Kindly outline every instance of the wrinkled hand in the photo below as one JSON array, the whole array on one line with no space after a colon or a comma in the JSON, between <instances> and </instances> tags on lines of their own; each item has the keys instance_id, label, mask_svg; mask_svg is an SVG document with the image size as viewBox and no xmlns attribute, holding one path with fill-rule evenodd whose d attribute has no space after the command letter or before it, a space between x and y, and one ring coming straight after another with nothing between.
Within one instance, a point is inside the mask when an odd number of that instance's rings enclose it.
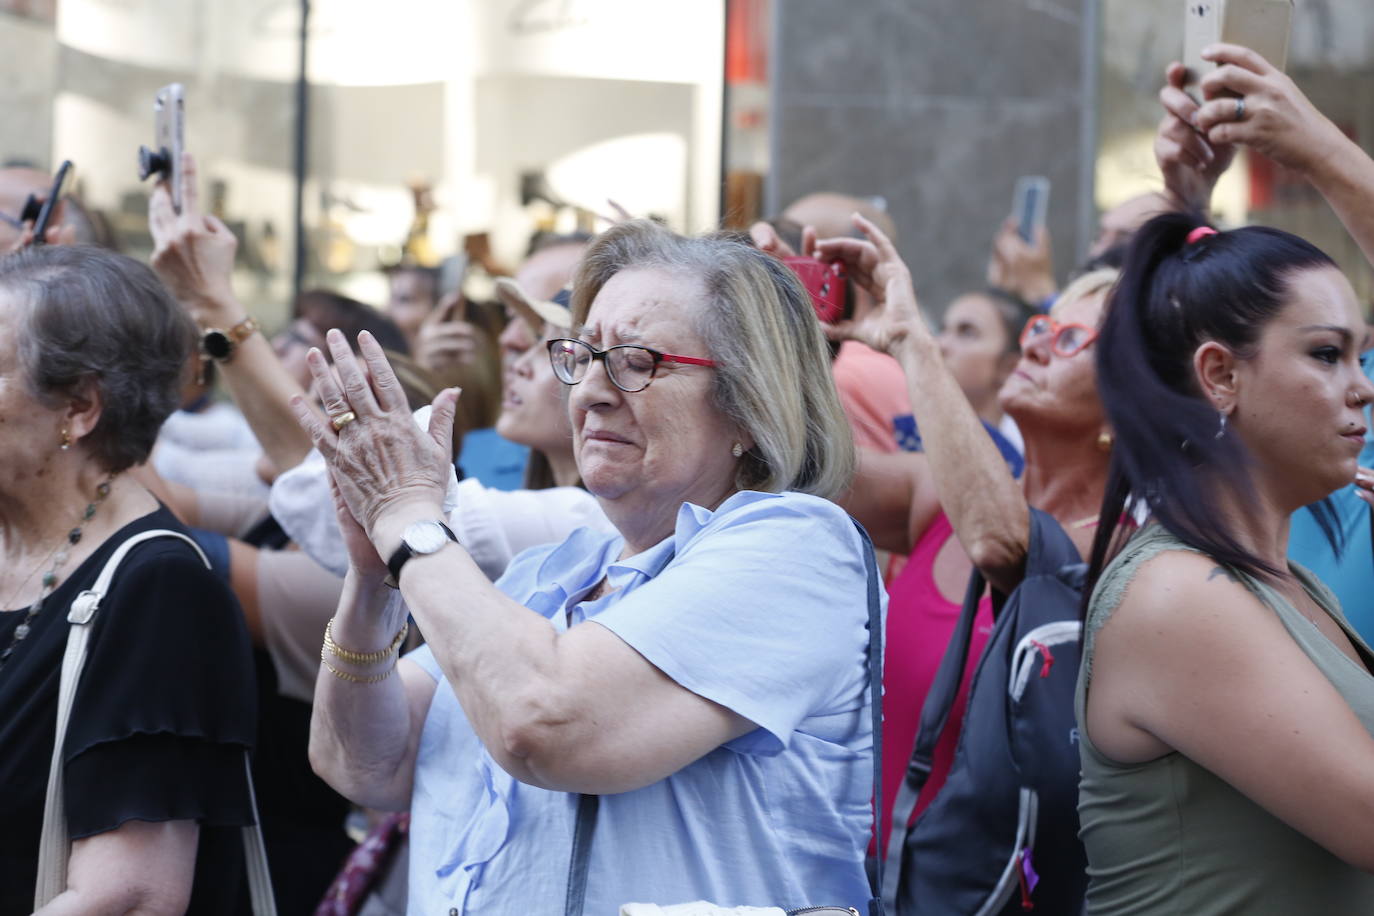
<instances>
[{"instance_id":1,"label":"wrinkled hand","mask_svg":"<svg viewBox=\"0 0 1374 916\"><path fill-rule=\"evenodd\" d=\"M856 213L852 217L855 225L867 236L867 240L848 238L826 239L815 243L815 256L825 261L843 261L850 278L873 298L875 306L864 318L846 320L826 327L825 331L832 340L856 340L874 349L894 355L902 342L912 335L929 333L919 309L909 270L890 241L877 226Z\"/></svg>"},{"instance_id":2,"label":"wrinkled hand","mask_svg":"<svg viewBox=\"0 0 1374 916\"><path fill-rule=\"evenodd\" d=\"M332 470L327 470L331 496L349 563L364 581L378 581L384 579L389 572L384 560L350 509L334 479Z\"/></svg>"},{"instance_id":3,"label":"wrinkled hand","mask_svg":"<svg viewBox=\"0 0 1374 916\"><path fill-rule=\"evenodd\" d=\"M187 152L183 157L182 180L182 211L179 215L174 210L169 186L166 179L158 181L150 199L149 222L155 248L150 263L176 297L187 306L202 326L212 326L222 321L226 310L236 309L231 280L237 243L233 234L216 216L201 214L198 197L196 164L192 156Z\"/></svg>"},{"instance_id":4,"label":"wrinkled hand","mask_svg":"<svg viewBox=\"0 0 1374 916\"><path fill-rule=\"evenodd\" d=\"M1201 80L1201 90L1207 102L1197 110L1193 123L1214 149L1230 144L1243 144L1287 167L1308 176L1342 144L1348 142L1338 128L1315 108L1289 77L1251 50L1235 45L1221 44L1204 49L1202 57L1221 65ZM1245 119L1235 121L1236 97L1245 98Z\"/></svg>"},{"instance_id":5,"label":"wrinkled hand","mask_svg":"<svg viewBox=\"0 0 1374 916\"><path fill-rule=\"evenodd\" d=\"M452 433L458 390L446 389L436 396L427 432L419 430L413 420L402 388L376 339L364 330L358 339L366 370L350 350L343 333L334 328L326 337L335 364L332 370L318 349L312 349L306 359L327 417L335 417L352 410L357 419L337 431L298 395L291 399L292 411L324 458L344 505L375 545L380 521L390 512L415 503L438 510L445 494L452 460Z\"/></svg>"},{"instance_id":6,"label":"wrinkled hand","mask_svg":"<svg viewBox=\"0 0 1374 916\"><path fill-rule=\"evenodd\" d=\"M987 281L991 287L1009 292L1029 304L1040 304L1058 292L1053 271L1053 259L1050 235L1044 226L1037 227L1034 242L1029 244L1020 236L1015 219L1009 218L1004 222L995 238L987 270Z\"/></svg>"},{"instance_id":7,"label":"wrinkled hand","mask_svg":"<svg viewBox=\"0 0 1374 916\"><path fill-rule=\"evenodd\" d=\"M1166 71L1166 83L1158 96L1166 112L1157 129L1154 147L1156 160L1164 178L1166 191L1179 206L1204 212L1208 211L1215 184L1234 160L1235 146L1229 142L1212 143L1193 125L1200 106L1183 88L1187 78L1187 69L1180 63L1170 63ZM1234 99L1229 113L1234 115Z\"/></svg>"},{"instance_id":8,"label":"wrinkled hand","mask_svg":"<svg viewBox=\"0 0 1374 916\"><path fill-rule=\"evenodd\" d=\"M453 292L427 315L418 330L415 348L415 359L420 366L432 372L443 373L454 367L467 365L475 359L479 344L479 332L476 326L466 321L451 319L456 309L461 314L463 299L460 292Z\"/></svg>"}]
</instances>

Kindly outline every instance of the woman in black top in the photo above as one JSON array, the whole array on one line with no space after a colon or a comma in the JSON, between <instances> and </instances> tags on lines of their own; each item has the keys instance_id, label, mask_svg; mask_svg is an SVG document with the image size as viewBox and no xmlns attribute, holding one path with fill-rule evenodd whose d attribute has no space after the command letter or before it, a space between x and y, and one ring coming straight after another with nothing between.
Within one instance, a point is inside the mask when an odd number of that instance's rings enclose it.
<instances>
[{"instance_id":1,"label":"woman in black top","mask_svg":"<svg viewBox=\"0 0 1374 916\"><path fill-rule=\"evenodd\" d=\"M174 407L196 335L188 319L149 269L127 258L95 249L37 247L0 260L0 669L0 913L28 913L33 907L40 837L69 607L78 593L91 586L110 554L133 533L156 528L182 530L172 515L122 472L146 459L162 422ZM241 908L243 863L239 828L253 822L243 756L253 734L255 714L248 639L232 596L184 541L161 537L134 547L121 566L95 621L63 748L65 808L71 845L67 888L38 912L47 916L81 912L234 912Z\"/></svg>"}]
</instances>

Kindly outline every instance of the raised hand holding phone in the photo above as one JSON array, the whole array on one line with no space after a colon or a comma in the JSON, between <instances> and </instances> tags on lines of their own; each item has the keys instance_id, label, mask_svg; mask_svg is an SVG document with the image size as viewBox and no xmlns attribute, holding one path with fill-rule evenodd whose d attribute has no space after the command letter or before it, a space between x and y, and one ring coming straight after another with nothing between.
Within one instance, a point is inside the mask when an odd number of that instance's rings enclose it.
<instances>
[{"instance_id":1,"label":"raised hand holding phone","mask_svg":"<svg viewBox=\"0 0 1374 916\"><path fill-rule=\"evenodd\" d=\"M139 146L139 177L141 181L155 175L169 183L173 210L178 214L182 212L184 203L181 167L184 151L185 118L184 87L179 83L172 83L158 90L154 99L154 144L152 148Z\"/></svg>"},{"instance_id":2,"label":"raised hand holding phone","mask_svg":"<svg viewBox=\"0 0 1374 916\"><path fill-rule=\"evenodd\" d=\"M1198 108L1192 122L1212 145L1243 144L1289 168L1310 175L1341 147L1351 143L1340 130L1311 104L1292 79L1252 49L1222 43L1203 50L1203 57L1220 65L1199 83L1207 101Z\"/></svg>"},{"instance_id":3,"label":"raised hand holding phone","mask_svg":"<svg viewBox=\"0 0 1374 916\"><path fill-rule=\"evenodd\" d=\"M151 265L202 327L230 327L243 318L243 309L232 291L232 273L237 245L236 237L216 216L200 212L197 183L198 171L194 157L183 152L178 173L180 187L175 193L184 201L179 213L174 206L174 187L166 178L158 181L149 200L149 224L154 243Z\"/></svg>"},{"instance_id":4,"label":"raised hand holding phone","mask_svg":"<svg viewBox=\"0 0 1374 916\"><path fill-rule=\"evenodd\" d=\"M914 334L930 335L918 305L909 269L885 234L873 223L856 213L852 217L854 225L865 235L865 239L835 238L815 242L814 256L823 261L842 261L849 277L872 297L875 307L862 318L841 321L825 326L826 335L833 340L854 339L878 351L894 354L904 340Z\"/></svg>"}]
</instances>

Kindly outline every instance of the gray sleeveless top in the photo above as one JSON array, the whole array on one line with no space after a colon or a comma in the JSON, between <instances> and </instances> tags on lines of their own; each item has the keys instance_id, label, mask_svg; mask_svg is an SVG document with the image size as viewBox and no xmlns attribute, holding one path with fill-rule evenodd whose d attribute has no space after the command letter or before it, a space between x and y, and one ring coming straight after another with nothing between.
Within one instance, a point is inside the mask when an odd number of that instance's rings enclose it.
<instances>
[{"instance_id":1,"label":"gray sleeveless top","mask_svg":"<svg viewBox=\"0 0 1374 916\"><path fill-rule=\"evenodd\" d=\"M1374 913L1374 875L1348 865L1277 818L1207 770L1177 752L1134 766L1108 760L1092 743L1086 733L1085 704L1096 634L1117 606L1140 565L1165 550L1193 550L1155 523L1136 535L1105 570L1091 597L1075 703L1082 769L1079 798L1080 830L1089 862L1088 914L1133 914L1248 914L1317 914ZM1374 676L1343 653L1281 595L1261 580L1230 570L1279 618L1296 643L1329 679L1369 731L1374 735ZM1315 601L1343 628L1367 666L1374 662L1374 654L1349 626L1331 592L1312 574L1296 565L1289 567Z\"/></svg>"}]
</instances>

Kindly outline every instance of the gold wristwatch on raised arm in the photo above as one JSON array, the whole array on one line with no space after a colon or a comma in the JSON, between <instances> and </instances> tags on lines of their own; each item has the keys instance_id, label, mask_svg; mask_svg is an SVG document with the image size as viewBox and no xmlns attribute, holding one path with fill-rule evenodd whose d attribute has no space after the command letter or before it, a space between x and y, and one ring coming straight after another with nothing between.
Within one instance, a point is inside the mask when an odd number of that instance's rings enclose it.
<instances>
[{"instance_id":1,"label":"gold wristwatch on raised arm","mask_svg":"<svg viewBox=\"0 0 1374 916\"><path fill-rule=\"evenodd\" d=\"M216 328L208 328L201 334L200 347L202 353L217 362L226 363L231 360L238 345L260 329L259 323L253 316L248 316L227 330Z\"/></svg>"}]
</instances>

